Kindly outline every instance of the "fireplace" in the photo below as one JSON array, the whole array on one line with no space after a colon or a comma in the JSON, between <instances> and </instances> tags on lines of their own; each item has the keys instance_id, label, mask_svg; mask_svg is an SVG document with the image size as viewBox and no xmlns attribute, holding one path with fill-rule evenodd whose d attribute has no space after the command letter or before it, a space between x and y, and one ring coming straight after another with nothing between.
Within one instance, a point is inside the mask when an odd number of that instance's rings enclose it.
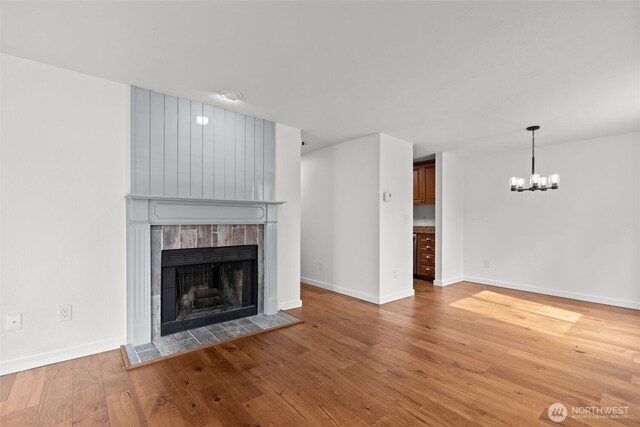
<instances>
[{"instance_id":1,"label":"fireplace","mask_svg":"<svg viewBox=\"0 0 640 427\"><path fill-rule=\"evenodd\" d=\"M161 336L202 326L258 314L258 245L253 245L162 250L161 259Z\"/></svg>"},{"instance_id":2,"label":"fireplace","mask_svg":"<svg viewBox=\"0 0 640 427\"><path fill-rule=\"evenodd\" d=\"M253 265L253 275L257 277L257 291L251 286L258 314L275 314L278 310L277 281L277 206L283 202L271 201L243 201L182 199L171 197L128 195L127 202L127 342L136 345L147 344L167 333L162 331L163 322L179 321L162 319L162 253L169 250L190 249L226 248L244 245L257 245L257 261ZM203 320L192 311L192 318L182 320L195 323ZM231 316L235 310L227 310L226 316ZM200 299L207 298L206 294L198 293ZM172 300L175 307L177 297L174 293ZM212 261L201 261L193 264L206 264ZM230 262L227 258L220 261Z\"/></svg>"}]
</instances>

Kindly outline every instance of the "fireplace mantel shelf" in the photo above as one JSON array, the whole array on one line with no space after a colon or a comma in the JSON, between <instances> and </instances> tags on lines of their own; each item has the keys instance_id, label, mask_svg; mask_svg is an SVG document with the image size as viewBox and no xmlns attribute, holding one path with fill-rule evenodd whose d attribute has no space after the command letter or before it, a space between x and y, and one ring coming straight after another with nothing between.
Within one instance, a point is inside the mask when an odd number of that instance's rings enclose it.
<instances>
[{"instance_id":1,"label":"fireplace mantel shelf","mask_svg":"<svg viewBox=\"0 0 640 427\"><path fill-rule=\"evenodd\" d=\"M175 202L196 202L216 205L254 205L258 204L265 205L278 205L285 204L285 201L274 201L252 200L241 200L219 199L191 198L163 196L145 195L135 194L127 194L125 198L136 200L153 200Z\"/></svg>"}]
</instances>

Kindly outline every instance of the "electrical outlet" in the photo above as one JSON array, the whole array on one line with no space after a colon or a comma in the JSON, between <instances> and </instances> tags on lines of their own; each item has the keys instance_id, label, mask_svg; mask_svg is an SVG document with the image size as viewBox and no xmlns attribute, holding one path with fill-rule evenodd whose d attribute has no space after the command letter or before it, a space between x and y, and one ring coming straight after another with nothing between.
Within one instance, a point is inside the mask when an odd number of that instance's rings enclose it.
<instances>
[{"instance_id":1,"label":"electrical outlet","mask_svg":"<svg viewBox=\"0 0 640 427\"><path fill-rule=\"evenodd\" d=\"M484 262L484 267L486 268L490 268L491 266L491 265L490 261L486 260Z\"/></svg>"},{"instance_id":2,"label":"electrical outlet","mask_svg":"<svg viewBox=\"0 0 640 427\"><path fill-rule=\"evenodd\" d=\"M22 328L22 313L12 313L6 315L5 330L10 331L14 330L18 330Z\"/></svg>"},{"instance_id":3,"label":"electrical outlet","mask_svg":"<svg viewBox=\"0 0 640 427\"><path fill-rule=\"evenodd\" d=\"M324 265L322 261L321 260L318 264L318 268L319 270L323 270Z\"/></svg>"},{"instance_id":4,"label":"electrical outlet","mask_svg":"<svg viewBox=\"0 0 640 427\"><path fill-rule=\"evenodd\" d=\"M59 306L58 315L58 320L61 321L70 321L72 318L72 304L67 304L69 305L65 305Z\"/></svg>"}]
</instances>

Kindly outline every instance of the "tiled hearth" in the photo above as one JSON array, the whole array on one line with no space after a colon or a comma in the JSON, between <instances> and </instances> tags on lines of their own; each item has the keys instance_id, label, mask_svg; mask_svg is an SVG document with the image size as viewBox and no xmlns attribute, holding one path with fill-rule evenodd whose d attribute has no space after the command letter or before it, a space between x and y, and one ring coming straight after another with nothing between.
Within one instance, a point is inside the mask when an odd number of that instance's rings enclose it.
<instances>
[{"instance_id":1,"label":"tiled hearth","mask_svg":"<svg viewBox=\"0 0 640 427\"><path fill-rule=\"evenodd\" d=\"M238 338L275 328L293 324L301 322L297 318L281 311L276 314L270 315L262 314L185 331L157 338L153 342L136 346L129 344L124 347L131 366L135 365L189 350L236 338Z\"/></svg>"},{"instance_id":2,"label":"tiled hearth","mask_svg":"<svg viewBox=\"0 0 640 427\"><path fill-rule=\"evenodd\" d=\"M161 298L161 272L162 268L161 251L169 249L185 249L245 245L258 245L258 314L263 313L264 300L263 225L259 224L247 225L151 225L151 296L152 300L151 309L152 341L162 338L160 332L161 320L160 316Z\"/></svg>"}]
</instances>

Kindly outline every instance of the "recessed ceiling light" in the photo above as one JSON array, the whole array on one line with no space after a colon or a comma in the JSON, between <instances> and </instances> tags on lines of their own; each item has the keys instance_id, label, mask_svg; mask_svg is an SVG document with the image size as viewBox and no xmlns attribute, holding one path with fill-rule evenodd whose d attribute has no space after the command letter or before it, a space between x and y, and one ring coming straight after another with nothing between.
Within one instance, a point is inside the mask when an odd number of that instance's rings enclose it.
<instances>
[{"instance_id":1,"label":"recessed ceiling light","mask_svg":"<svg viewBox=\"0 0 640 427\"><path fill-rule=\"evenodd\" d=\"M203 126L208 124L209 120L209 118L205 116L197 116L196 118L196 122L201 125Z\"/></svg>"},{"instance_id":2,"label":"recessed ceiling light","mask_svg":"<svg viewBox=\"0 0 640 427\"><path fill-rule=\"evenodd\" d=\"M219 92L220 96L229 101L235 102L241 99L243 95L239 92L235 90L231 90L227 89L228 90L223 90Z\"/></svg>"}]
</instances>

